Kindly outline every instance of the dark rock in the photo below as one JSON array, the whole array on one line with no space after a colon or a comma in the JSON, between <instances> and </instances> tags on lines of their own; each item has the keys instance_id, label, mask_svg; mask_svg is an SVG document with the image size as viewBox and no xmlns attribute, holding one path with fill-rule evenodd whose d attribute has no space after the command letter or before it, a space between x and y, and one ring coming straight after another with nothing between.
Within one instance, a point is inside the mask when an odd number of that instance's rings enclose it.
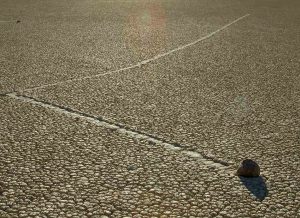
<instances>
[{"instance_id":1,"label":"dark rock","mask_svg":"<svg viewBox=\"0 0 300 218\"><path fill-rule=\"evenodd\" d=\"M18 20L17 19L16 23L20 23L22 21Z\"/></svg>"},{"instance_id":2,"label":"dark rock","mask_svg":"<svg viewBox=\"0 0 300 218\"><path fill-rule=\"evenodd\" d=\"M134 165L129 165L127 168L128 171L136 170L137 167L133 166Z\"/></svg>"},{"instance_id":3,"label":"dark rock","mask_svg":"<svg viewBox=\"0 0 300 218\"><path fill-rule=\"evenodd\" d=\"M237 176L252 177L258 177L260 174L260 168L258 164L254 161L250 159L245 159L247 160L243 160L237 171Z\"/></svg>"},{"instance_id":4,"label":"dark rock","mask_svg":"<svg viewBox=\"0 0 300 218\"><path fill-rule=\"evenodd\" d=\"M3 195L4 191L4 188L0 186L0 196Z\"/></svg>"}]
</instances>

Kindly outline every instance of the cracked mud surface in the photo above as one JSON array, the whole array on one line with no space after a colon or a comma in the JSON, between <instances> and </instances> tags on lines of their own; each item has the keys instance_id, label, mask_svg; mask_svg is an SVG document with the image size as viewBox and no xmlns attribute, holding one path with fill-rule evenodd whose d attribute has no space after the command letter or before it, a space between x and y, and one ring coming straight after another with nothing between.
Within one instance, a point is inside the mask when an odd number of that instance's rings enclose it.
<instances>
[{"instance_id":1,"label":"cracked mud surface","mask_svg":"<svg viewBox=\"0 0 300 218\"><path fill-rule=\"evenodd\" d=\"M0 22L0 217L196 217L299 217L300 193L300 83L299 0L229 1L162 1L74 1L72 5L66 1L37 2L33 0L26 2L4 0L0 4L0 21L10 20L22 22ZM124 124L127 128L142 132L178 145L186 145L188 151L201 153L235 163L226 170L220 170L177 151L167 150L164 146L134 137L35 105L18 101L4 94L14 90L29 97L104 118L110 122ZM135 69L101 77L24 92L23 89L122 68L191 42L214 31L223 25L247 13L252 15L242 21L198 44ZM244 158L252 158L260 164L262 176L254 179L239 178L233 175L235 169Z\"/></svg>"},{"instance_id":2,"label":"cracked mud surface","mask_svg":"<svg viewBox=\"0 0 300 218\"><path fill-rule=\"evenodd\" d=\"M190 158L173 151L169 151L158 145L149 144L142 140L135 140L118 133L71 117L60 115L40 107L14 101L5 97L1 102L1 113L5 117L1 121L1 127L6 126L6 129L1 129L1 150L0 167L2 192L0 198L0 206L1 216L14 217L33 217L37 216L52 217L99 217L103 215L114 217L133 216L131 217L152 216L205 217L209 216L226 215L240 217L255 214L259 217L276 215L290 217L296 217L299 200L299 188L296 181L283 179L279 182L272 176L264 180L269 193L261 203L255 196L267 190L259 190L264 187L251 182L246 187L241 180L228 170L223 172L204 165Z\"/></svg>"}]
</instances>

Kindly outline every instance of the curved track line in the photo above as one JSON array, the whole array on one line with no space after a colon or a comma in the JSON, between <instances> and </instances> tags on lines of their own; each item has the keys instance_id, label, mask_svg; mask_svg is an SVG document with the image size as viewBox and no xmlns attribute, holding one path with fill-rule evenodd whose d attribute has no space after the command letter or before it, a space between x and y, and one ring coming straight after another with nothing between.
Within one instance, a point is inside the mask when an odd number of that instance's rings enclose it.
<instances>
[{"instance_id":1,"label":"curved track line","mask_svg":"<svg viewBox=\"0 0 300 218\"><path fill-rule=\"evenodd\" d=\"M83 77L57 82L55 83L42 85L37 87L29 88L22 90L23 91L30 91L44 88L48 87L62 84L71 82L84 80L98 77L117 73L125 71L131 69L139 67L166 56L178 51L182 50L194 45L211 37L223 30L234 24L247 17L251 15L249 14L245 14L247 15L242 16L227 24L213 32L190 43L183 45L164 53L160 54L157 55L152 58L141 61L134 65L129 66L127 67L101 74L99 74Z\"/></svg>"}]
</instances>

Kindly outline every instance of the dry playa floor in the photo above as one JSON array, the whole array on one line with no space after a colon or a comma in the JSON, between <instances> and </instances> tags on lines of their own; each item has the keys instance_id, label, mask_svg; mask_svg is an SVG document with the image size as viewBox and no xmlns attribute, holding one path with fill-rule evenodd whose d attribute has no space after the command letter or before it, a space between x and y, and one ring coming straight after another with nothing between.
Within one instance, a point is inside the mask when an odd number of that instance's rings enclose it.
<instances>
[{"instance_id":1,"label":"dry playa floor","mask_svg":"<svg viewBox=\"0 0 300 218\"><path fill-rule=\"evenodd\" d=\"M286 172L280 175L262 177L262 179L240 179L233 174L229 167L223 170L202 162L173 150L169 150L160 145L129 137L112 129L100 127L81 119L59 114L39 106L33 106L29 103L21 103L6 97L1 100L1 113L3 117L1 125L7 128L1 130L1 192L0 201L1 217L99 217L103 216L114 217L151 217L224 217L246 217L254 214L258 217L268 217L277 216L296 217L299 204L299 187L293 175L289 177Z\"/></svg>"},{"instance_id":2,"label":"dry playa floor","mask_svg":"<svg viewBox=\"0 0 300 218\"><path fill-rule=\"evenodd\" d=\"M1 0L0 6L0 217L209 217L300 217L300 13L300 2L296 0L205 0L97 1L93 0L73 1ZM257 178L244 178L233 175L239 164L245 158L251 158L259 163L262 175Z\"/></svg>"}]
</instances>

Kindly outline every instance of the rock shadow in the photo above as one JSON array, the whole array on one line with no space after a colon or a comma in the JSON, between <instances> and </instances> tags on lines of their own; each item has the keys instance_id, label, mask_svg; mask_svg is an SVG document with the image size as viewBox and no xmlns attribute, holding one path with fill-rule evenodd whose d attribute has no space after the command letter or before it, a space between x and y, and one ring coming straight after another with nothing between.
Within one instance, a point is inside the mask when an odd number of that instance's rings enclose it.
<instances>
[{"instance_id":1,"label":"rock shadow","mask_svg":"<svg viewBox=\"0 0 300 218\"><path fill-rule=\"evenodd\" d=\"M257 177L247 177L239 176L240 179L243 184L258 200L263 201L268 194L268 191L267 186L264 179L261 176Z\"/></svg>"}]
</instances>

